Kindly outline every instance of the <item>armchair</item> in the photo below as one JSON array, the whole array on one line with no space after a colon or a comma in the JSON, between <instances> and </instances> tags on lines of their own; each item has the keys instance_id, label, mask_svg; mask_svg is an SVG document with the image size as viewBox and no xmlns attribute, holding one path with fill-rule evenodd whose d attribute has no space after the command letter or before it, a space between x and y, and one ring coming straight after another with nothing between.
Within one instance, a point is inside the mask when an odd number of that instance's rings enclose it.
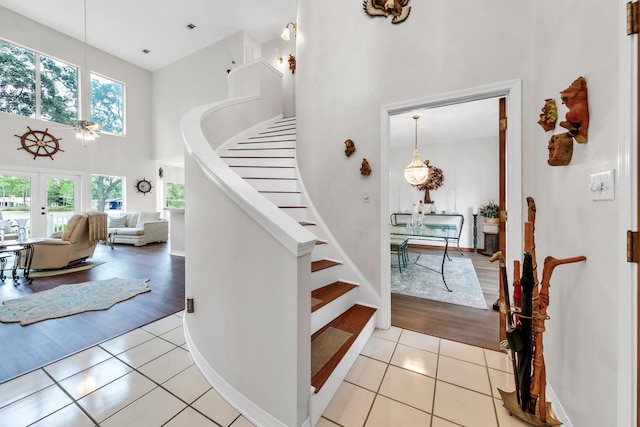
<instances>
[{"instance_id":1,"label":"armchair","mask_svg":"<svg viewBox=\"0 0 640 427\"><path fill-rule=\"evenodd\" d=\"M73 215L68 221L66 230L61 233L56 233L41 242L33 244L33 253L31 269L59 269L75 262L81 261L92 256L98 241L107 239L107 215L101 212L85 212Z\"/></svg>"},{"instance_id":2,"label":"armchair","mask_svg":"<svg viewBox=\"0 0 640 427\"><path fill-rule=\"evenodd\" d=\"M14 233L12 228L9 224L5 229L5 237L4 235L5 240L14 240L18 238L18 237L17 233ZM6 219L4 218L3 217L2 212L0 209L0 220Z\"/></svg>"}]
</instances>

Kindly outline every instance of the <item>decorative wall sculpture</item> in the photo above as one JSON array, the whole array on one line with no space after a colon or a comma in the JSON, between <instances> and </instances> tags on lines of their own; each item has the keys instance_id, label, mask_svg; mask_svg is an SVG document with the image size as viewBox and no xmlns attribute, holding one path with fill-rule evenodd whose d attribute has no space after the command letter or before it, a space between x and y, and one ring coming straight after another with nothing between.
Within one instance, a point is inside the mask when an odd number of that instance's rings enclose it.
<instances>
[{"instance_id":1,"label":"decorative wall sculpture","mask_svg":"<svg viewBox=\"0 0 640 427\"><path fill-rule=\"evenodd\" d=\"M344 143L345 143L345 153L347 157L350 157L355 151L355 144L351 139L347 139Z\"/></svg>"},{"instance_id":2,"label":"decorative wall sculpture","mask_svg":"<svg viewBox=\"0 0 640 427\"><path fill-rule=\"evenodd\" d=\"M422 184L417 186L417 189L425 191L423 203L427 204L434 203L430 198L430 190L435 190L443 185L444 179L443 170L437 167L429 165L430 160L425 160L424 162L429 169L429 176L426 181Z\"/></svg>"},{"instance_id":3,"label":"decorative wall sculpture","mask_svg":"<svg viewBox=\"0 0 640 427\"><path fill-rule=\"evenodd\" d=\"M545 131L549 131L555 129L556 124L558 117L557 108L556 103L554 99L546 99L545 104L542 109L540 114L538 123Z\"/></svg>"},{"instance_id":4,"label":"decorative wall sculpture","mask_svg":"<svg viewBox=\"0 0 640 427\"><path fill-rule=\"evenodd\" d=\"M411 8L408 4L409 0L363 0L363 6L366 14L370 16L382 16L386 18L391 14L393 17L391 22L394 24L400 23L406 20L409 15Z\"/></svg>"},{"instance_id":5,"label":"decorative wall sculpture","mask_svg":"<svg viewBox=\"0 0 640 427\"><path fill-rule=\"evenodd\" d=\"M370 175L370 174L372 170L368 162L365 157L365 159L363 159L360 170L361 174L366 176Z\"/></svg>"},{"instance_id":6,"label":"decorative wall sculpture","mask_svg":"<svg viewBox=\"0 0 640 427\"><path fill-rule=\"evenodd\" d=\"M586 80L581 76L576 79L567 89L563 90L560 94L562 101L569 109L565 116L565 121L560 122L560 126L569 130L568 134L575 138L576 142L585 144L588 140L588 128L589 122L588 99Z\"/></svg>"},{"instance_id":7,"label":"decorative wall sculpture","mask_svg":"<svg viewBox=\"0 0 640 427\"><path fill-rule=\"evenodd\" d=\"M567 133L553 135L549 141L548 147L549 155L548 164L551 166L565 166L569 164L571 160L573 151L573 138Z\"/></svg>"}]
</instances>

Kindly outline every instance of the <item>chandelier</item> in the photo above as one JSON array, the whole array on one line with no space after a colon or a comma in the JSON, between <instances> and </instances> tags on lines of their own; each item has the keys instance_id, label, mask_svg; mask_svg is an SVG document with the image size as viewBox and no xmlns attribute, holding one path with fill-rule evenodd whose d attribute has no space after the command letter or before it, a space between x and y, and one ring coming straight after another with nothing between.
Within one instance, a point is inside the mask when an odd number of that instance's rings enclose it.
<instances>
[{"instance_id":1,"label":"chandelier","mask_svg":"<svg viewBox=\"0 0 640 427\"><path fill-rule=\"evenodd\" d=\"M416 115L412 117L415 121L415 144L411 163L405 168L404 173L405 179L411 184L415 186L420 185L427 181L429 174L429 167L420 160L420 154L417 147L418 123L420 116Z\"/></svg>"}]
</instances>

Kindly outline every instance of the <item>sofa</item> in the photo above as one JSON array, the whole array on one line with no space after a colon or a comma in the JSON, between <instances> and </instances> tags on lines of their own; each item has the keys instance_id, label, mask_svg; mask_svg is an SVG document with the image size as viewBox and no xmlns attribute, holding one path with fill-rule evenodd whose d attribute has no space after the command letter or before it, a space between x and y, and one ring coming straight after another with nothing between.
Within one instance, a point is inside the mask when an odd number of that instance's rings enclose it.
<instances>
[{"instance_id":1,"label":"sofa","mask_svg":"<svg viewBox=\"0 0 640 427\"><path fill-rule=\"evenodd\" d=\"M160 212L131 212L109 216L108 228L109 238L109 243L133 244L135 246L141 246L155 242L166 242L168 239L168 221L160 217Z\"/></svg>"}]
</instances>

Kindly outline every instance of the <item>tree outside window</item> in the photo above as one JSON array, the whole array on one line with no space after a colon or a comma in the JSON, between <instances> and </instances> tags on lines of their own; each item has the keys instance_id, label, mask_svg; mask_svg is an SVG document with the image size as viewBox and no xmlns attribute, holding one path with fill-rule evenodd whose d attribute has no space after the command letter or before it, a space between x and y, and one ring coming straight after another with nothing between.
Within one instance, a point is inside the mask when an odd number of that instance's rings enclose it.
<instances>
[{"instance_id":1,"label":"tree outside window","mask_svg":"<svg viewBox=\"0 0 640 427\"><path fill-rule=\"evenodd\" d=\"M124 177L119 176L97 175L91 175L91 191L92 207L93 209L101 212L116 211L123 211L123 206L122 202Z\"/></svg>"},{"instance_id":2,"label":"tree outside window","mask_svg":"<svg viewBox=\"0 0 640 427\"><path fill-rule=\"evenodd\" d=\"M170 208L184 208L185 204L184 197L184 184L171 182L166 182L165 187L165 207Z\"/></svg>"},{"instance_id":3,"label":"tree outside window","mask_svg":"<svg viewBox=\"0 0 640 427\"><path fill-rule=\"evenodd\" d=\"M99 75L91 73L91 121L100 125L100 131L117 134L124 134L124 102L123 100L124 88L123 84Z\"/></svg>"}]
</instances>

